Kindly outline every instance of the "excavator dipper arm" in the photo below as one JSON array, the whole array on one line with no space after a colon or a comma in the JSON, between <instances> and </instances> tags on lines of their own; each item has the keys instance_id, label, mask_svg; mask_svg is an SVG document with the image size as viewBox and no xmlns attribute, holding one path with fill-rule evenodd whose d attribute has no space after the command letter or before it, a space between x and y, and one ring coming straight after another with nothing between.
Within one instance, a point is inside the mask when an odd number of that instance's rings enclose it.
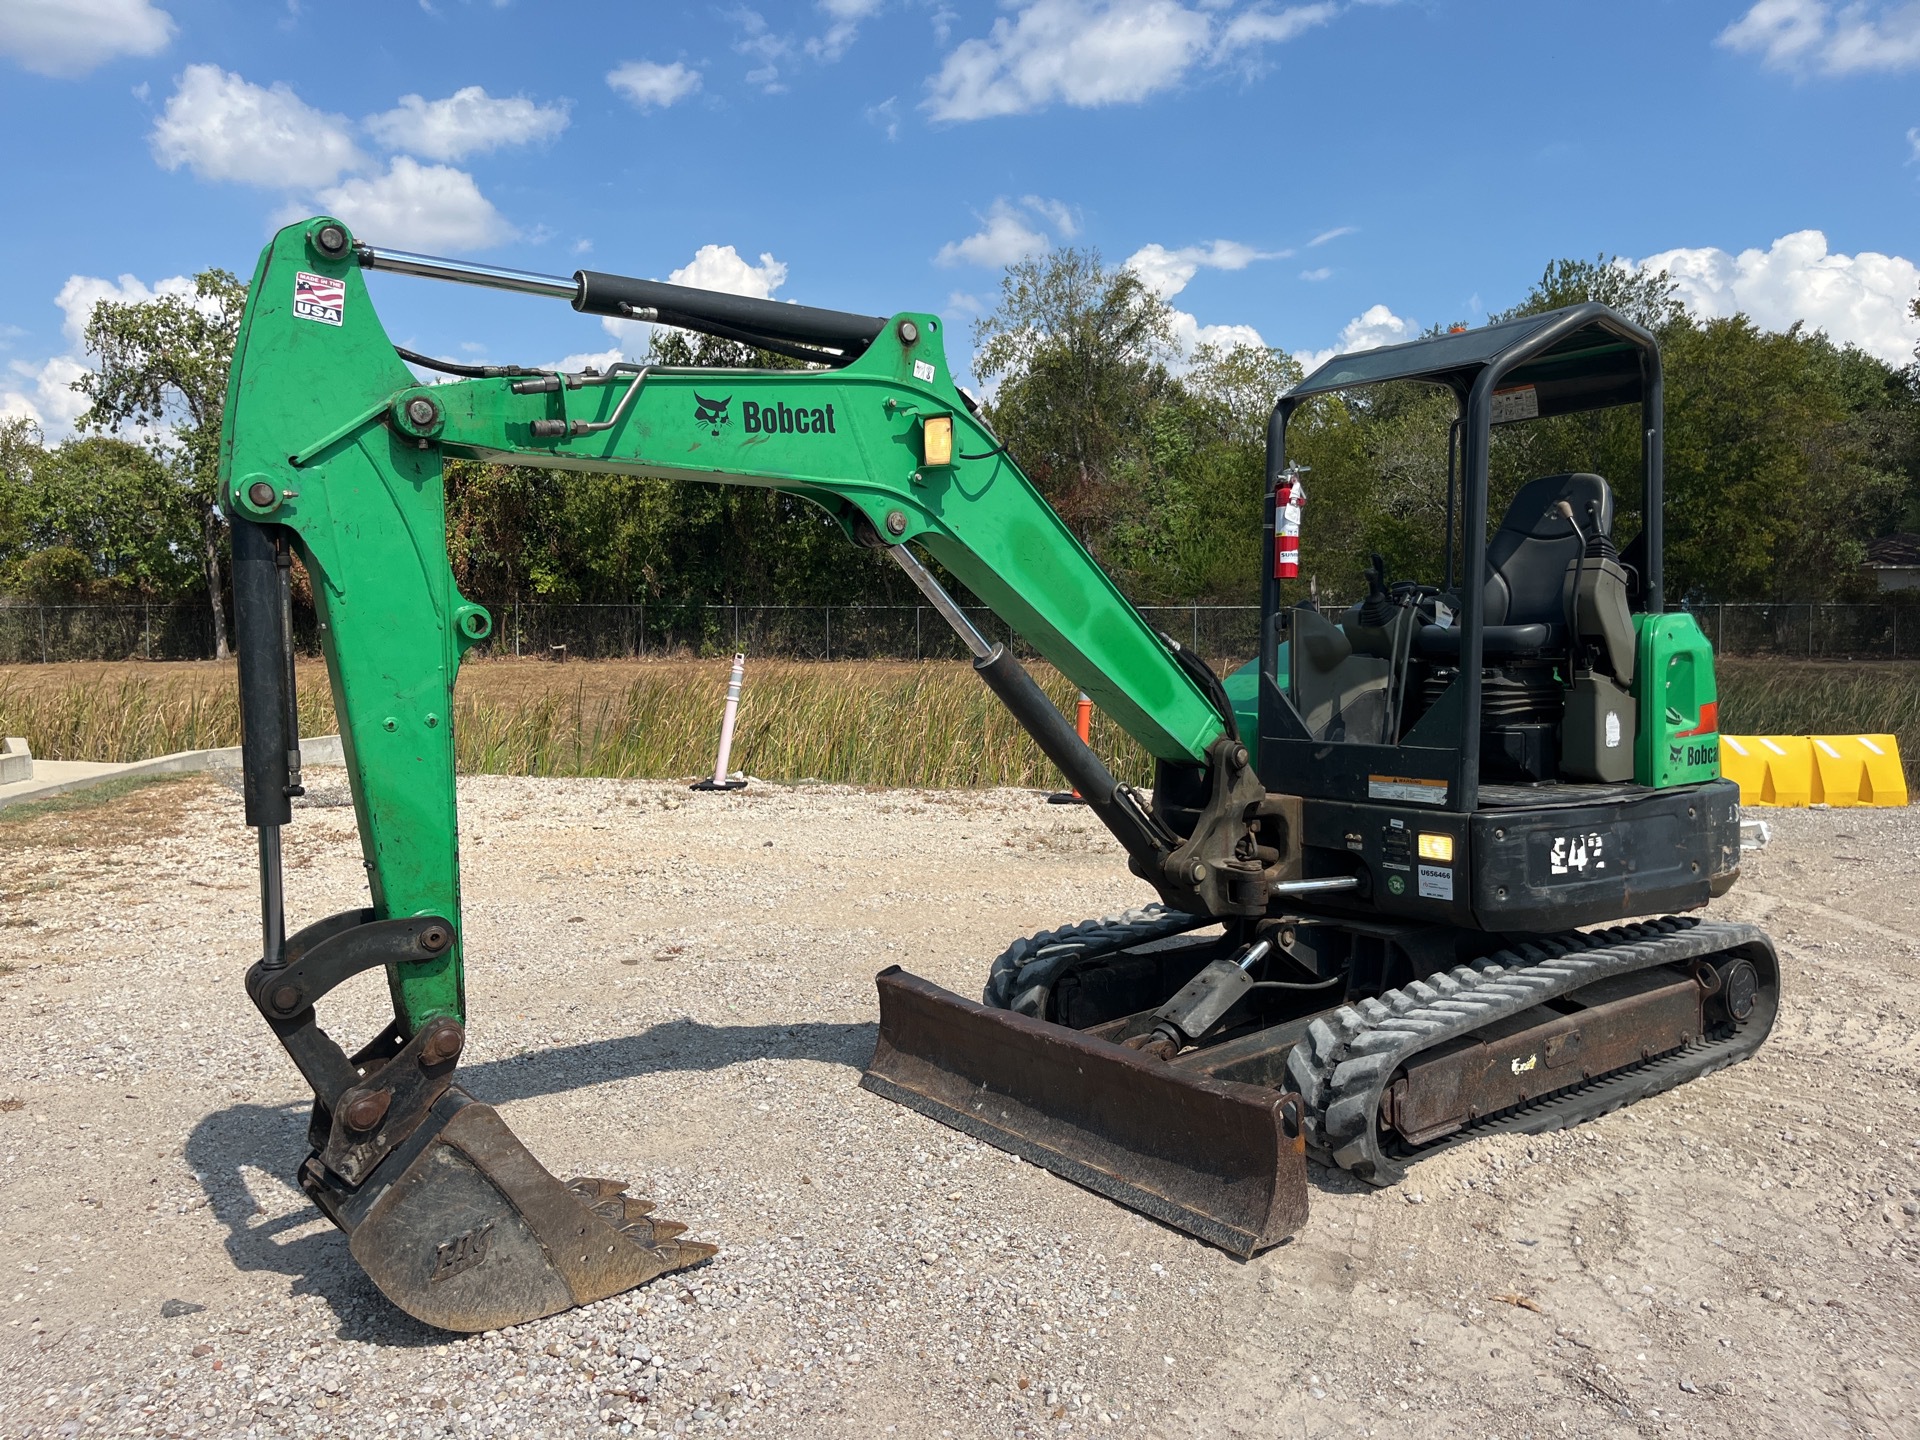
<instances>
[{"instance_id":1,"label":"excavator dipper arm","mask_svg":"<svg viewBox=\"0 0 1920 1440\"><path fill-rule=\"evenodd\" d=\"M977 666L1125 844L1135 871L1194 914L1260 915L1267 893L1247 834L1262 792L1205 672L1152 630L1085 551L953 385L936 315L849 316L608 276L534 277L357 246L342 223L322 217L281 231L261 255L236 345L223 436L221 501L232 522L248 823L260 831L264 937L248 990L316 1091L311 1157L301 1180L387 1294L414 1315L455 1330L495 1327L609 1294L710 1254L604 1180L554 1181L494 1114L451 1083L465 1026L452 723L454 676L465 653L492 633L492 616L459 592L448 561L442 467L446 457L773 488L820 504L856 542L892 552L938 602L945 594L905 548L910 541L942 564L1167 766L1188 768L1212 801L1202 823L1176 834L1106 772L1006 651L971 635ZM373 309L362 272L374 267L567 297L582 311L683 324L836 361L832 368L784 371L640 368L563 375L506 368L447 383L422 384L397 353ZM310 575L370 886L371 905L285 936L279 834L299 785L287 579L296 554ZM352 974L386 968L396 1022L351 1059L318 1028L313 1003Z\"/></svg>"}]
</instances>

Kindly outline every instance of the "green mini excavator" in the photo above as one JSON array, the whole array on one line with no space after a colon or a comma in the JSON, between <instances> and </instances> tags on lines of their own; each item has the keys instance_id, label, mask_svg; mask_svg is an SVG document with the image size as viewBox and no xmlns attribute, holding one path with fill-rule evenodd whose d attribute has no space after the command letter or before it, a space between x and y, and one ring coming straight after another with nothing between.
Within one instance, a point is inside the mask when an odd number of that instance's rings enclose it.
<instances>
[{"instance_id":1,"label":"green mini excavator","mask_svg":"<svg viewBox=\"0 0 1920 1440\"><path fill-rule=\"evenodd\" d=\"M992 968L979 1004L891 968L878 976L880 1029L865 1086L1241 1256L1281 1241L1305 1222L1309 1155L1386 1186L1420 1155L1488 1133L1547 1129L1588 1118L1751 1054L1771 1027L1779 987L1774 947L1756 928L1690 916L1735 879L1741 845L1736 786L1719 779L1712 654L1691 619L1661 604L1661 364L1652 335L1596 303L1329 361L1279 399L1271 422L1262 640L1257 658L1224 684L1196 654L1154 631L1070 534L951 376L936 315L862 316L593 272L548 276L382 249L326 216L278 232L256 268L231 367L220 497L232 524L247 823L258 831L264 938L247 992L315 1093L301 1184L397 1306L448 1330L495 1328L603 1298L714 1254L611 1179L557 1180L456 1077L466 1027L452 735L454 673L494 618L459 592L447 558L442 467L446 457L773 488L820 504L853 543L897 562L969 647L978 673L1086 800L1159 904L1016 942ZM1273 497L1295 483L1285 450L1290 419L1313 396L1418 381L1455 396L1444 575L1393 580L1377 565L1364 601L1329 614L1282 579ZM580 372L435 361L395 347L369 303L369 269L566 300L578 312L697 330L805 361L799 370L717 370L619 364ZM289 577L296 556L310 576L369 882L368 905L288 930L279 838L300 788ZM1639 406L1645 437L1637 535L1617 545L1612 487L1588 472L1534 478L1492 524L1488 480L1490 427L1609 405ZM912 547L934 558L1141 743L1157 763L1150 795L1116 780L1007 649L984 638ZM315 1007L349 978L384 971L395 1019L352 1055L320 1027Z\"/></svg>"}]
</instances>

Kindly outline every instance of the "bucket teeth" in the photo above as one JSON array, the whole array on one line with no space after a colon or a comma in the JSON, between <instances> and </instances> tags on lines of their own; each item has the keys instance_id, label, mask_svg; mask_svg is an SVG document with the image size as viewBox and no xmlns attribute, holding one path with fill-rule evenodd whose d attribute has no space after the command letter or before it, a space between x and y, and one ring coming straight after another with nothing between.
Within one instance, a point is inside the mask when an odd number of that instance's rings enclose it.
<instances>
[{"instance_id":1,"label":"bucket teeth","mask_svg":"<svg viewBox=\"0 0 1920 1440\"><path fill-rule=\"evenodd\" d=\"M655 1246L673 1240L685 1233L688 1227L683 1223L670 1220L648 1218L621 1225L620 1230L641 1245Z\"/></svg>"},{"instance_id":2,"label":"bucket teeth","mask_svg":"<svg viewBox=\"0 0 1920 1440\"><path fill-rule=\"evenodd\" d=\"M577 1177L565 1183L566 1188L582 1201L591 1205L595 1202L625 1196L629 1183L606 1178L588 1177ZM627 1197L627 1203L646 1205L649 1210L651 1203L636 1197Z\"/></svg>"},{"instance_id":3,"label":"bucket teeth","mask_svg":"<svg viewBox=\"0 0 1920 1440\"><path fill-rule=\"evenodd\" d=\"M455 1089L435 1106L421 1135L389 1160L348 1204L315 1196L348 1233L351 1252L390 1299L417 1318L449 1330L473 1331L514 1324L614 1295L671 1271L700 1263L718 1252L714 1245L678 1239L687 1226L652 1214L652 1202L628 1195L622 1182L587 1176L563 1184L540 1165L493 1110Z\"/></svg>"}]
</instances>

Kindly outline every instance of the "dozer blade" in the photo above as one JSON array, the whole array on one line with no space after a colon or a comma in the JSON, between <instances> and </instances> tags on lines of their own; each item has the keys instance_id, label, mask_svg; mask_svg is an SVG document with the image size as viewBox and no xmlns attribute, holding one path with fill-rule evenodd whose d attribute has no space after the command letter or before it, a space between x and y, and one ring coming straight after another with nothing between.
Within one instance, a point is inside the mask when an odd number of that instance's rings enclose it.
<instances>
[{"instance_id":1,"label":"dozer blade","mask_svg":"<svg viewBox=\"0 0 1920 1440\"><path fill-rule=\"evenodd\" d=\"M860 1083L868 1089L1244 1258L1291 1236L1307 1216L1306 1162L1299 1097L1257 1087L1182 1074L1134 1050L1061 1026L973 1003L892 966L877 977L881 1019L874 1058Z\"/></svg>"},{"instance_id":2,"label":"dozer blade","mask_svg":"<svg viewBox=\"0 0 1920 1440\"><path fill-rule=\"evenodd\" d=\"M521 1323L609 1297L715 1254L716 1246L677 1239L686 1227L651 1215L651 1203L624 1194L624 1185L604 1179L578 1179L564 1185L533 1157L494 1110L454 1087L435 1102L420 1127L358 1186L347 1191L315 1158L302 1171L303 1188L348 1235L350 1252L388 1298L416 1319L447 1330L472 1332Z\"/></svg>"}]
</instances>

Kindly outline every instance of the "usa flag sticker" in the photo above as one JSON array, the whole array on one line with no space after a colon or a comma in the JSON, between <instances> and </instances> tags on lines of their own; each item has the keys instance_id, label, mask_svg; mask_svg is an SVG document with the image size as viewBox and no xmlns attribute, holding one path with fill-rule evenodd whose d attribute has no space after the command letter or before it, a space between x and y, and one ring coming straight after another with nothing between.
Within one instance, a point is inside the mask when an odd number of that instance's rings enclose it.
<instances>
[{"instance_id":1,"label":"usa flag sticker","mask_svg":"<svg viewBox=\"0 0 1920 1440\"><path fill-rule=\"evenodd\" d=\"M293 309L295 316L339 327L343 322L345 288L343 280L299 271L295 278Z\"/></svg>"}]
</instances>

